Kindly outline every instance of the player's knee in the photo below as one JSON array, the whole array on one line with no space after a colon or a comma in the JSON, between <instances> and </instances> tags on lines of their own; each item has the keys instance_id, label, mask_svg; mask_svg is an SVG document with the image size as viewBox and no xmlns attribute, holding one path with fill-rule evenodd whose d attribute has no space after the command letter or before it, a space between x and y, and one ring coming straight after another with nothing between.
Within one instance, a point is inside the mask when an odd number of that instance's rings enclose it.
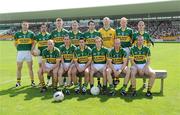
<instances>
[{"instance_id":1,"label":"player's knee","mask_svg":"<svg viewBox=\"0 0 180 115\"><path fill-rule=\"evenodd\" d=\"M106 71L107 74L111 74L111 69L109 68L107 68Z\"/></svg>"},{"instance_id":2,"label":"player's knee","mask_svg":"<svg viewBox=\"0 0 180 115\"><path fill-rule=\"evenodd\" d=\"M90 72L88 67L87 69L86 67L85 72L87 74Z\"/></svg>"}]
</instances>

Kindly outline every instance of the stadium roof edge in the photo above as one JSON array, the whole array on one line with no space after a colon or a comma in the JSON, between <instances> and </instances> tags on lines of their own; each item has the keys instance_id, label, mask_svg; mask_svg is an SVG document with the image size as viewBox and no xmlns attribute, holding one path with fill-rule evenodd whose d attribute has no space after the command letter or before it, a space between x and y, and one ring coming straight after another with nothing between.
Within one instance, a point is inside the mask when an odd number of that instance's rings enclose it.
<instances>
[{"instance_id":1,"label":"stadium roof edge","mask_svg":"<svg viewBox=\"0 0 180 115\"><path fill-rule=\"evenodd\" d=\"M67 20L72 19L76 19L76 18L80 19L91 18L101 18L105 16L115 17L122 16L127 16L136 17L140 16L147 17L150 15L151 16L179 16L180 14L180 1L168 1L164 2L156 2L148 3L134 4L124 5L104 6L98 7L80 8L55 10L41 11L31 12L5 13L1 13L0 16L0 22L2 23L15 22L19 22L23 20L33 21L36 20L50 20L60 17Z\"/></svg>"}]
</instances>

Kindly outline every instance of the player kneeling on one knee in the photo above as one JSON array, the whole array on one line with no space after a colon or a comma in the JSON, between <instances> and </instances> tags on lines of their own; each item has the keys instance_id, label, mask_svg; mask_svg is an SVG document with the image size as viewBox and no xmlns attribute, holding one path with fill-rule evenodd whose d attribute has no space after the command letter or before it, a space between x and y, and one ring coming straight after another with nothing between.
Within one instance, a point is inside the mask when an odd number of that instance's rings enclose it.
<instances>
[{"instance_id":1,"label":"player kneeling on one knee","mask_svg":"<svg viewBox=\"0 0 180 115\"><path fill-rule=\"evenodd\" d=\"M120 93L123 95L126 95L126 89L129 79L130 75L130 71L129 67L125 66L127 65L127 60L126 55L127 55L126 51L122 48L119 46L121 46L120 41L119 39L115 39L114 44L114 48L110 51L108 60L109 62L109 66L107 70L107 78L108 82L110 85L110 87L111 91L109 93L113 95L115 93L115 89L112 81L112 72L114 75L114 77L119 78L121 72L125 73L126 75L124 81L124 83L122 89Z\"/></svg>"},{"instance_id":2,"label":"player kneeling on one knee","mask_svg":"<svg viewBox=\"0 0 180 115\"><path fill-rule=\"evenodd\" d=\"M88 84L89 82L92 83L92 81L90 79L90 65L92 60L91 49L87 46L85 45L85 41L82 37L79 41L79 47L76 49L74 55L75 53L74 62L75 60L75 65L73 69L73 73L74 72L77 74L81 75L85 75L83 87L82 85L82 93L85 94L87 89ZM75 86L75 92L78 93L79 93L80 89L80 83L77 83L77 79L75 74L74 82Z\"/></svg>"},{"instance_id":3,"label":"player kneeling on one knee","mask_svg":"<svg viewBox=\"0 0 180 115\"><path fill-rule=\"evenodd\" d=\"M150 50L149 48L143 45L144 40L143 36L138 36L137 45L136 45L132 47L130 52L131 64L132 65L131 70L131 76L132 88L133 90L132 95L135 96L136 94L136 79L135 77L138 73L138 75L143 76L145 75L149 77L148 87L147 91L146 96L150 96L152 95L151 90L152 87L154 83L155 78L155 74L149 66L150 62L150 54L151 56Z\"/></svg>"},{"instance_id":4,"label":"player kneeling on one knee","mask_svg":"<svg viewBox=\"0 0 180 115\"><path fill-rule=\"evenodd\" d=\"M73 56L74 58L74 52L76 48L75 45L71 44L71 41L68 35L67 34L64 38L64 44L59 47L61 48L59 48L61 52L62 56L62 62L58 71L59 84L62 89L64 85L65 90L64 88L66 94L69 95L70 93L69 87L71 86L72 82L72 78L74 78L73 75L74 75L72 69L74 65ZM66 79L64 80L65 75L67 75Z\"/></svg>"},{"instance_id":5,"label":"player kneeling on one knee","mask_svg":"<svg viewBox=\"0 0 180 115\"><path fill-rule=\"evenodd\" d=\"M95 42L96 42L96 46L92 49L92 60L91 69L90 76L91 88L92 88L94 84L94 80L93 77L94 73L101 72L99 73L103 74L103 86L102 93L106 93L107 87L107 74L106 76L107 63L108 49L102 46L102 39L100 37L96 37Z\"/></svg>"},{"instance_id":6,"label":"player kneeling on one knee","mask_svg":"<svg viewBox=\"0 0 180 115\"><path fill-rule=\"evenodd\" d=\"M47 90L46 86L45 85L43 74L46 73L50 74L50 72L53 76L53 86L56 90L57 86L57 74L59 66L60 61L61 59L60 52L58 48L54 47L54 43L53 40L48 40L47 46L48 46L47 48L43 50L42 55L42 66L39 70L38 74L41 86L41 92L43 92Z\"/></svg>"}]
</instances>

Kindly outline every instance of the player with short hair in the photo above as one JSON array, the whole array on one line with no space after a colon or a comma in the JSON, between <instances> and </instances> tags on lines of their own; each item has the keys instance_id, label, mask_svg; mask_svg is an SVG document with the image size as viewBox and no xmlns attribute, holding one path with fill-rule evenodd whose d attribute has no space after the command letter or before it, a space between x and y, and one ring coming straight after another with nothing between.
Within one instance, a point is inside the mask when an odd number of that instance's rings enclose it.
<instances>
[{"instance_id":1,"label":"player with short hair","mask_svg":"<svg viewBox=\"0 0 180 115\"><path fill-rule=\"evenodd\" d=\"M116 34L114 29L110 27L110 23L111 21L109 17L104 17L103 20L103 27L99 29L100 34L103 41L103 44L102 45L106 47L106 49L107 47L110 52L111 48L113 48L114 44L114 39L116 38ZM101 85L100 82L100 77L98 80L98 84Z\"/></svg>"},{"instance_id":2,"label":"player with short hair","mask_svg":"<svg viewBox=\"0 0 180 115\"><path fill-rule=\"evenodd\" d=\"M38 72L38 75L40 80L41 88L41 92L45 92L47 89L45 85L43 74L45 73L52 74L54 83L53 84L54 92L57 91L57 84L58 80L57 76L58 78L57 73L59 68L59 64L61 59L61 55L59 49L56 47L54 47L54 41L52 40L48 40L47 44L47 48L45 48L42 52L42 65Z\"/></svg>"},{"instance_id":3,"label":"player with short hair","mask_svg":"<svg viewBox=\"0 0 180 115\"><path fill-rule=\"evenodd\" d=\"M65 29L63 27L63 20L61 18L57 18L55 23L56 25L56 29L51 32L51 37L50 37L53 41L54 39L55 45L55 47L59 48L60 46L60 45L64 44L63 40L65 35L67 35L69 32Z\"/></svg>"},{"instance_id":4,"label":"player with short hair","mask_svg":"<svg viewBox=\"0 0 180 115\"><path fill-rule=\"evenodd\" d=\"M98 35L100 38L100 35L101 37L100 32L98 32L95 28L95 22L92 20L91 19L88 23L88 27L89 29L85 32L84 33L84 37L86 40L86 45L90 47L91 49L96 46L95 41L95 39Z\"/></svg>"},{"instance_id":5,"label":"player with short hair","mask_svg":"<svg viewBox=\"0 0 180 115\"><path fill-rule=\"evenodd\" d=\"M91 48L85 45L85 41L86 43L85 39L81 38L79 41L79 47L76 49L74 55L75 53L74 61L75 59L75 64L74 68L75 66L74 70L75 68L75 73L80 74L81 74L85 75L84 79L84 83L82 87L82 93L85 94L87 89L88 83L90 82L91 84L90 79L90 67L92 59L92 54L91 56L92 52L91 54L92 51ZM76 77L75 75L74 83L76 84L75 87L75 92L78 93L80 92L80 83L77 83Z\"/></svg>"},{"instance_id":6,"label":"player with short hair","mask_svg":"<svg viewBox=\"0 0 180 115\"><path fill-rule=\"evenodd\" d=\"M104 17L103 20L103 27L99 29L99 31L101 35L103 42L103 46L104 46L110 49L113 48L114 40L116 38L116 34L114 29L110 27L110 21L111 21L109 17Z\"/></svg>"},{"instance_id":7,"label":"player with short hair","mask_svg":"<svg viewBox=\"0 0 180 115\"><path fill-rule=\"evenodd\" d=\"M148 48L151 44L154 45L154 44L149 33L146 31L145 30L145 25L144 21L139 21L138 24L138 31L134 32L133 37L133 41L132 42L135 46L137 44L137 40L139 35L143 36L144 40L143 44L144 46L148 46Z\"/></svg>"},{"instance_id":8,"label":"player with short hair","mask_svg":"<svg viewBox=\"0 0 180 115\"><path fill-rule=\"evenodd\" d=\"M146 96L148 96L148 97L152 95L151 90L152 87L154 83L155 77L155 71L154 73L152 69L151 69L149 65L150 65L150 55L151 57L150 49L147 47L143 45L144 40L143 36L138 36L138 38L137 45L133 46L131 49L130 53L131 65L132 65L131 70L131 77L132 87L133 93L132 91L132 96L136 96L136 79L135 77L138 73L141 76L147 75L149 78L148 87L147 91Z\"/></svg>"},{"instance_id":9,"label":"player with short hair","mask_svg":"<svg viewBox=\"0 0 180 115\"><path fill-rule=\"evenodd\" d=\"M68 95L70 95L70 93L69 86L70 88L72 81L72 77L73 79L75 74L72 70L72 69L74 65L74 59L73 61L74 56L74 52L76 48L76 46L72 44L71 43L71 39L70 41L69 35L66 35L64 38L64 44L59 47L60 50L62 55L62 62L58 71L58 75L60 87L66 86L65 87L65 93ZM64 84L64 80L63 77L64 79L63 75L64 75L67 74L66 83L67 84Z\"/></svg>"},{"instance_id":10,"label":"player with short hair","mask_svg":"<svg viewBox=\"0 0 180 115\"><path fill-rule=\"evenodd\" d=\"M35 36L35 40L39 51L40 51L40 53L38 57L39 70L41 68L42 64L42 52L46 47L47 49L47 43L50 38L50 35L47 31L47 24L46 23L42 23L40 27L40 32ZM50 81L48 78L47 85L50 85L49 82L50 84L49 80Z\"/></svg>"},{"instance_id":11,"label":"player with short hair","mask_svg":"<svg viewBox=\"0 0 180 115\"><path fill-rule=\"evenodd\" d=\"M93 77L94 73L99 72L102 74L103 74L103 84L102 93L105 94L107 90L107 74L106 76L107 63L108 49L106 47L102 46L102 38L98 37L97 36L95 41L96 43L96 48L95 46L92 50L92 60L91 69L90 76L91 86L90 84L91 88L92 88L94 84L94 80ZM99 84L97 85L101 88L99 85Z\"/></svg>"},{"instance_id":12,"label":"player with short hair","mask_svg":"<svg viewBox=\"0 0 180 115\"><path fill-rule=\"evenodd\" d=\"M120 39L121 45L122 48L126 51L127 55L127 66L129 62L130 48L132 46L132 42L133 30L131 28L127 27L128 19L126 17L122 17L120 21L120 27L116 28L116 38L119 39ZM119 79L116 79L114 82L115 86L116 85L119 83Z\"/></svg>"},{"instance_id":13,"label":"player with short hair","mask_svg":"<svg viewBox=\"0 0 180 115\"><path fill-rule=\"evenodd\" d=\"M154 43L151 38L149 33L146 31L145 30L145 23L143 21L139 21L138 24L138 31L136 31L133 35L133 41L132 42L135 46L137 44L137 40L139 35L143 36L144 40L144 41L143 45L149 47L150 47L151 43L154 47ZM143 88L146 88L147 84L146 86L146 79L143 79Z\"/></svg>"},{"instance_id":14,"label":"player with short hair","mask_svg":"<svg viewBox=\"0 0 180 115\"><path fill-rule=\"evenodd\" d=\"M29 30L29 23L25 21L23 21L21 25L22 29L18 32L15 33L14 38L15 42L15 46L17 50L17 80L16 87L22 86L21 85L21 71L23 66L23 62L26 61L28 66L29 73L31 80L31 86L35 86L34 79L34 75L32 66L33 66L32 54L34 47L34 42L35 36L33 32Z\"/></svg>"},{"instance_id":15,"label":"player with short hair","mask_svg":"<svg viewBox=\"0 0 180 115\"><path fill-rule=\"evenodd\" d=\"M83 33L79 30L79 24L75 19L73 22L72 20L72 25L71 26L72 30L70 31L69 32L69 36L72 42L72 44L74 44L76 46L80 45L79 44L79 39L83 37Z\"/></svg>"},{"instance_id":16,"label":"player with short hair","mask_svg":"<svg viewBox=\"0 0 180 115\"><path fill-rule=\"evenodd\" d=\"M124 81L123 86L120 91L121 95L125 96L126 94L126 88L128 84L128 82L130 78L130 69L127 65L127 60L126 56L127 54L125 50L121 47L121 44L119 39L115 39L114 46L114 48L110 51L108 60L109 62L109 66L107 70L107 78L110 85L110 92L108 92L112 95L116 94L115 93L115 87L112 81L112 74L113 72L115 77L120 77L118 76L122 73L126 73Z\"/></svg>"}]
</instances>

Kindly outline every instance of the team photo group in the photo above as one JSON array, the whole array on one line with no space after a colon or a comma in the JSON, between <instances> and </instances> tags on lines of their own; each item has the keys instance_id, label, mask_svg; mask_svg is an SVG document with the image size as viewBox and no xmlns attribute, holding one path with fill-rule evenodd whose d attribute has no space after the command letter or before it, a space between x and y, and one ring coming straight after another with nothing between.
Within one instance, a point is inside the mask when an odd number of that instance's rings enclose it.
<instances>
[{"instance_id":1,"label":"team photo group","mask_svg":"<svg viewBox=\"0 0 180 115\"><path fill-rule=\"evenodd\" d=\"M119 27L113 29L110 25L111 21L109 17L104 17L102 21L103 23L103 27L96 30L96 24L92 19L88 23L88 29L82 32L79 30L80 24L75 20L72 21L71 28L70 30L66 30L63 26L63 22L62 18L57 18L55 21L56 29L48 33L48 26L46 23L42 23L40 27L39 33L35 35L33 30L29 30L29 24L27 21L23 21L21 25L22 29L20 31L16 32L14 36L15 46L17 50L17 80L16 87L21 87L21 71L23 67L23 62L27 62L32 87L39 86L41 93L45 93L51 86L54 93L61 90L64 94L69 95L72 93L80 94L85 94L89 93L94 95L94 93L91 89L95 90L99 90L100 93L104 95L109 95L113 96L117 94L124 96L131 95L129 96L134 96L138 95L136 89L136 76L147 76L148 80L143 79L143 87L147 89L146 96L151 97L152 95L151 90L153 86L155 79L155 73L150 67L150 60L151 54L150 47L154 44L149 33L145 29L145 24L142 20L137 23L137 30L134 30L129 27L127 27L128 19L124 17L120 18ZM33 56L37 58L39 66L38 70L33 71ZM34 79L34 72L38 73L38 80L36 85ZM120 76L124 76L124 80L120 82ZM122 85L120 89L117 89L116 85ZM72 86L75 91L72 92Z\"/></svg>"}]
</instances>

